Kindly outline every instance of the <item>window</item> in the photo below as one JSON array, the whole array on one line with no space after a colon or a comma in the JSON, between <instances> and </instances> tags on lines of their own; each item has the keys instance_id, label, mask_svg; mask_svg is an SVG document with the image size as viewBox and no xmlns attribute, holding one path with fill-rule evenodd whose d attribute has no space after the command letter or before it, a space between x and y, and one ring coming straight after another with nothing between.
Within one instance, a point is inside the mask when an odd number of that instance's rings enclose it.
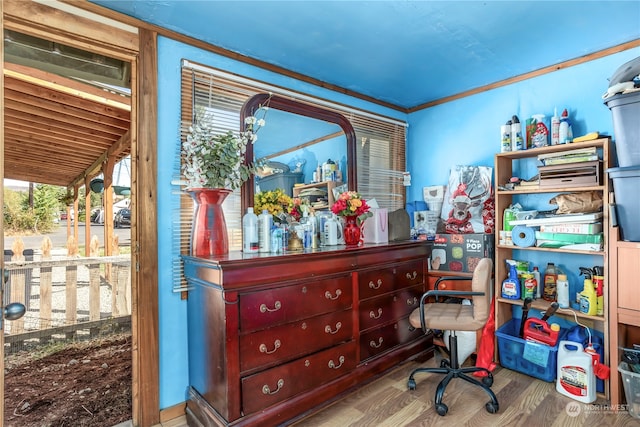
<instances>
[{"instance_id":1,"label":"window","mask_svg":"<svg viewBox=\"0 0 640 427\"><path fill-rule=\"evenodd\" d=\"M200 107L212 109L214 113L214 120L222 133L230 130L235 132L240 129L240 110L246 100L258 93L270 92L286 97L291 97L302 102L307 102L342 114L349 119L355 129L357 140L357 155L358 189L366 199L376 198L380 206L387 208L391 211L405 206L405 192L402 183L402 174L405 170L405 123L345 107L322 100L230 74L211 68L192 63L185 60L182 67L181 98L181 141L186 140L186 134L193 120L195 110ZM240 189L228 197L223 204L228 232L230 250L240 250L242 246L241 225L242 215ZM188 254L193 205L188 195L182 193L179 207L174 214L175 241L179 241L179 254ZM177 289L183 289L181 263L179 258L173 263L179 271L173 272ZM180 164L178 158L173 169L176 180L180 180Z\"/></svg>"}]
</instances>

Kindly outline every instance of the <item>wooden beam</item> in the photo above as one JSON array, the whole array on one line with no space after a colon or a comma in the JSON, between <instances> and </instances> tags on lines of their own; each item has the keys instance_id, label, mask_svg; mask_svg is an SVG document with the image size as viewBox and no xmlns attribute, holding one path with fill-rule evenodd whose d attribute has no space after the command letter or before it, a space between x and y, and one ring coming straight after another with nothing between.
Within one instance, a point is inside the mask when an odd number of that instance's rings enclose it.
<instances>
[{"instance_id":1,"label":"wooden beam","mask_svg":"<svg viewBox=\"0 0 640 427\"><path fill-rule=\"evenodd\" d=\"M48 72L30 67L11 63L5 63L4 68L5 76L28 83L36 87L52 90L75 97L91 101L92 106L96 103L113 107L120 110L131 111L130 98L126 97L83 83Z\"/></svg>"},{"instance_id":2,"label":"wooden beam","mask_svg":"<svg viewBox=\"0 0 640 427\"><path fill-rule=\"evenodd\" d=\"M132 246L132 286L134 294L135 313L132 317L132 327L134 339L134 378L139 379L134 386L134 425L148 426L159 423L159 339L158 280L157 173L157 105L158 89L157 72L158 66L157 49L157 33L142 29L139 34L140 40L139 70L132 75L139 78L136 107L132 112L132 124L137 133L132 142L132 168L133 172L132 191L132 241L139 242L137 247ZM138 116L135 111L145 112Z\"/></svg>"}]
</instances>

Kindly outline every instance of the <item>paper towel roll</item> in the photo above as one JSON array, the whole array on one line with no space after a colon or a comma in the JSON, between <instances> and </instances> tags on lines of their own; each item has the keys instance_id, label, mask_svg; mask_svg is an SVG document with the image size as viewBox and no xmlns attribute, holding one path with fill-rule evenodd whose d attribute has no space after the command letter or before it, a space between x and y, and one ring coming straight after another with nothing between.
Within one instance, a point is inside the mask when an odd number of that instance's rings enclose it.
<instances>
[{"instance_id":1,"label":"paper towel roll","mask_svg":"<svg viewBox=\"0 0 640 427\"><path fill-rule=\"evenodd\" d=\"M513 228L512 233L512 240L514 245L522 247L530 247L535 246L536 240L535 235L535 231L533 228L521 225L518 225Z\"/></svg>"}]
</instances>

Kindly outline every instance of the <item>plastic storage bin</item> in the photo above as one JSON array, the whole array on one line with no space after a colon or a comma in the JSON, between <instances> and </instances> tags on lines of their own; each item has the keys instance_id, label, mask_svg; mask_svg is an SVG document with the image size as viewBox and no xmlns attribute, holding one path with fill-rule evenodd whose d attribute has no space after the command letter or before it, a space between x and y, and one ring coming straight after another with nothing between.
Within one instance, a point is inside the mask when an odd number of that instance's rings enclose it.
<instances>
[{"instance_id":1,"label":"plastic storage bin","mask_svg":"<svg viewBox=\"0 0 640 427\"><path fill-rule=\"evenodd\" d=\"M621 237L624 241L640 242L640 222L637 218L637 213L640 209L640 199L637 192L640 187L640 165L633 166L607 169L607 172L612 180L615 194L616 211L616 215Z\"/></svg>"},{"instance_id":2,"label":"plastic storage bin","mask_svg":"<svg viewBox=\"0 0 640 427\"><path fill-rule=\"evenodd\" d=\"M640 419L640 374L631 371L627 363L625 362L619 362L618 370L621 374L629 414L636 419Z\"/></svg>"},{"instance_id":3,"label":"plastic storage bin","mask_svg":"<svg viewBox=\"0 0 640 427\"><path fill-rule=\"evenodd\" d=\"M303 183L303 173L294 173L288 172L286 173L277 173L259 179L257 182L261 191L272 191L278 188L282 189L284 193L292 197L293 193L293 188L296 183Z\"/></svg>"},{"instance_id":4,"label":"plastic storage bin","mask_svg":"<svg viewBox=\"0 0 640 427\"><path fill-rule=\"evenodd\" d=\"M525 340L517 336L520 328L520 318L514 318L503 325L495 332L498 340L499 356L501 366L529 375L547 382L553 382L557 374L557 360L558 344L564 337L566 333L566 329L561 329L558 341L555 346L550 346Z\"/></svg>"},{"instance_id":5,"label":"plastic storage bin","mask_svg":"<svg viewBox=\"0 0 640 427\"><path fill-rule=\"evenodd\" d=\"M616 149L617 153L618 165L622 167L640 165L640 120L637 119L640 117L640 91L629 93L619 94L607 99L606 104L612 113Z\"/></svg>"}]
</instances>

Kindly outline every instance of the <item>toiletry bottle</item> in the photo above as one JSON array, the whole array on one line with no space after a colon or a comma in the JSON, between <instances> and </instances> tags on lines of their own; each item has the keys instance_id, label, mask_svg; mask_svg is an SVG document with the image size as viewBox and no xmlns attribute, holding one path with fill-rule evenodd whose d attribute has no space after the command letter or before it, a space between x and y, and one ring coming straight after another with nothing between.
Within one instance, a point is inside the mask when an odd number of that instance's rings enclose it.
<instances>
[{"instance_id":1,"label":"toiletry bottle","mask_svg":"<svg viewBox=\"0 0 640 427\"><path fill-rule=\"evenodd\" d=\"M258 252L259 248L258 223L258 217L254 212L253 207L247 207L247 213L243 217L242 223L243 227L243 251L247 253L253 253Z\"/></svg>"},{"instance_id":2,"label":"toiletry bottle","mask_svg":"<svg viewBox=\"0 0 640 427\"><path fill-rule=\"evenodd\" d=\"M559 274L557 280L556 284L557 288L557 300L560 308L569 308L569 283L567 279L567 276L563 274Z\"/></svg>"},{"instance_id":3,"label":"toiletry bottle","mask_svg":"<svg viewBox=\"0 0 640 427\"><path fill-rule=\"evenodd\" d=\"M273 253L282 253L282 229L278 224L272 227L271 233L271 237L270 252Z\"/></svg>"},{"instance_id":4,"label":"toiletry bottle","mask_svg":"<svg viewBox=\"0 0 640 427\"><path fill-rule=\"evenodd\" d=\"M544 275L544 282L543 299L547 301L556 301L557 295L556 280L557 282L557 270L554 263L548 263Z\"/></svg>"},{"instance_id":5,"label":"toiletry bottle","mask_svg":"<svg viewBox=\"0 0 640 427\"><path fill-rule=\"evenodd\" d=\"M259 252L270 252L271 238L271 233L272 223L273 219L271 214L269 214L268 210L264 209L258 217L258 226L259 248Z\"/></svg>"},{"instance_id":6,"label":"toiletry bottle","mask_svg":"<svg viewBox=\"0 0 640 427\"><path fill-rule=\"evenodd\" d=\"M324 241L326 246L334 246L338 244L338 226L337 221L334 213L333 216L327 219L327 220L324 224Z\"/></svg>"},{"instance_id":7,"label":"toiletry bottle","mask_svg":"<svg viewBox=\"0 0 640 427\"><path fill-rule=\"evenodd\" d=\"M555 145L559 144L560 140L559 132L560 124L560 119L557 115L557 108L554 108L554 114L552 118L551 119L551 145Z\"/></svg>"},{"instance_id":8,"label":"toiletry bottle","mask_svg":"<svg viewBox=\"0 0 640 427\"><path fill-rule=\"evenodd\" d=\"M517 115L513 115L511 122L511 138L512 140L511 151L517 151L526 149L522 132L522 126Z\"/></svg>"},{"instance_id":9,"label":"toiletry bottle","mask_svg":"<svg viewBox=\"0 0 640 427\"><path fill-rule=\"evenodd\" d=\"M510 264L509 267L510 269L508 278L504 279L502 283L502 291L501 293L503 298L512 299L520 299L521 295L521 290L517 272L515 264Z\"/></svg>"},{"instance_id":10,"label":"toiletry bottle","mask_svg":"<svg viewBox=\"0 0 640 427\"><path fill-rule=\"evenodd\" d=\"M597 300L597 304L596 315L604 315L604 266L594 266L592 270L593 274L592 280L596 291Z\"/></svg>"}]
</instances>

